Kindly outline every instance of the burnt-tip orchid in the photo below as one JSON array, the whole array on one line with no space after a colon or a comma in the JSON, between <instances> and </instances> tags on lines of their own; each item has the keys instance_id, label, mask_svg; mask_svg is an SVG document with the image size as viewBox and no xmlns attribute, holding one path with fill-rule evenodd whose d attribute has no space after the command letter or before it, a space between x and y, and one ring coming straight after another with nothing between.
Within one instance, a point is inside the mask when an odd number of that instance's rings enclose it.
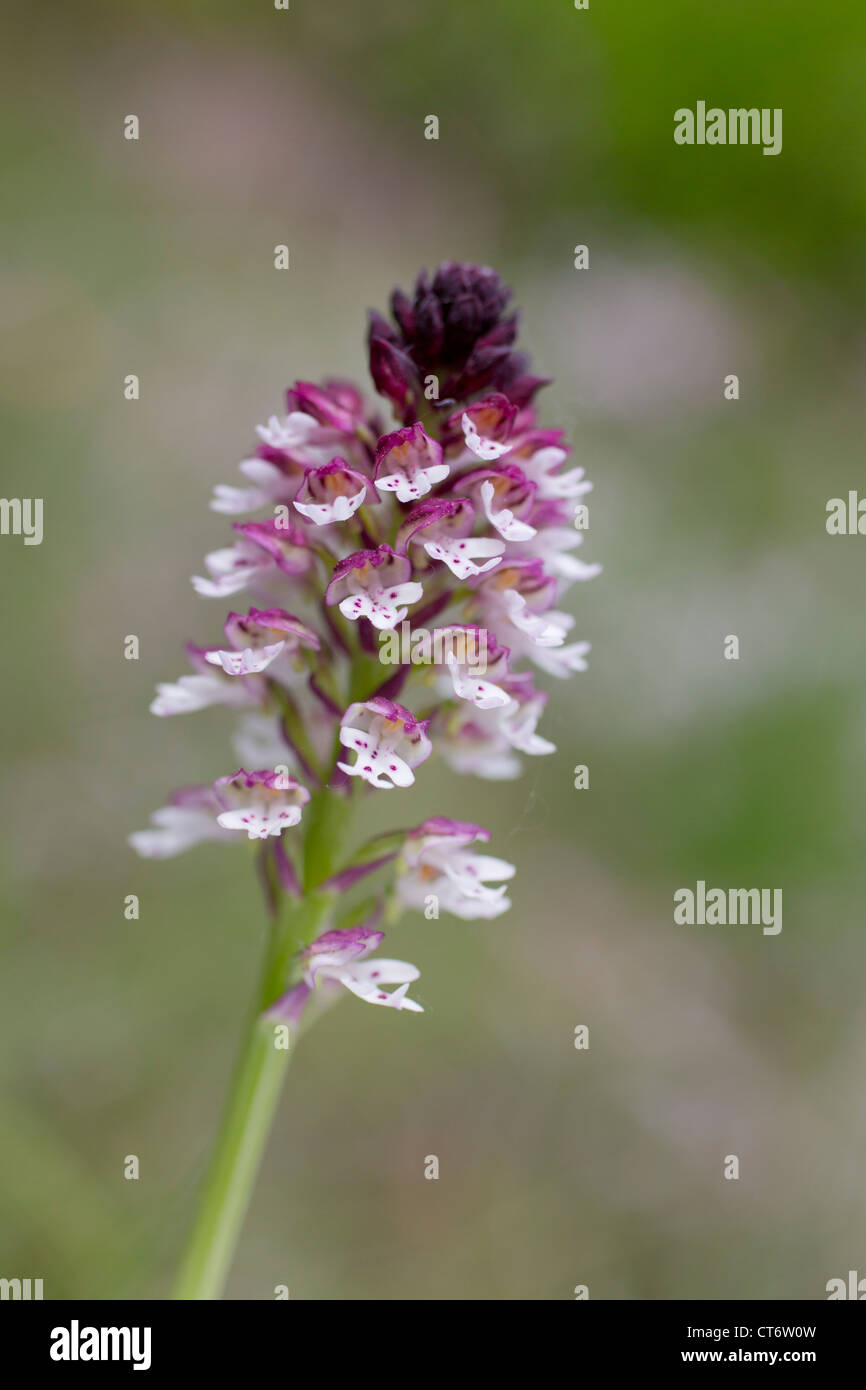
<instances>
[{"instance_id":1,"label":"burnt-tip orchid","mask_svg":"<svg viewBox=\"0 0 866 1390\"><path fill-rule=\"evenodd\" d=\"M405 909L467 921L497 918L508 910L512 864L479 850L490 837L482 827L439 816L413 827L404 797L437 753L454 772L498 781L520 776L524 759L556 751L539 729L548 695L536 685L532 668L561 679L585 668L588 642L570 640L574 618L560 606L571 584L594 577L599 567L576 558L583 536L577 518L590 485L580 467L570 467L562 432L540 425L534 399L543 384L514 345L519 322L506 287L491 268L446 262L430 278L422 272L410 294L393 291L390 318L373 312L369 328L369 365L374 387L394 417L346 380L297 381L286 391L285 408L254 428L237 484L217 483L210 506L232 526L227 542L209 553L191 583L199 595L231 605L221 633L186 649L191 672L159 686L151 710L160 717L226 705L237 711L230 753L215 779L175 793L129 841L144 858L170 857L196 845L234 842L255 850L272 926L262 985L224 1130L180 1283L180 1297L211 1297L220 1285L255 1168L278 1091L277 1072L323 1003L342 996L418 1014L416 966L375 954ZM397 790L388 807L403 828L359 843L350 826L362 799Z\"/></svg>"}]
</instances>

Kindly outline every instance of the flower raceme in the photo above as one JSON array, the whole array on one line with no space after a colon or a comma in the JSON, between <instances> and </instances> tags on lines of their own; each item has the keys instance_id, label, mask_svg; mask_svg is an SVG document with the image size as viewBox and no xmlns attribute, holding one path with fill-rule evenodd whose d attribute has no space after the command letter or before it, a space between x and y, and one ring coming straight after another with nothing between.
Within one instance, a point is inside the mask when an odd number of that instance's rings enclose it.
<instances>
[{"instance_id":1,"label":"flower raceme","mask_svg":"<svg viewBox=\"0 0 866 1390\"><path fill-rule=\"evenodd\" d=\"M529 374L526 357L514 350L518 315L505 313L510 294L493 270L448 262L430 279L422 273L411 296L394 291L391 320L371 315L369 353L372 382L393 407L398 426L383 433L379 416L353 384L296 382L287 392L286 413L258 427L255 451L241 462L242 486L217 485L210 506L232 520L233 543L209 554L193 585L203 597L232 600L221 643L186 647L191 672L158 687L151 711L162 717L227 704L241 715L233 747L246 766L207 785L179 791L130 842L143 857L170 857L202 841L258 840L272 901L313 891L329 902L364 875L390 866L394 877L376 909L425 908L431 898L460 919L493 918L507 910L512 865L469 848L489 837L482 828L441 817L369 845L343 868L310 878L311 837L323 829L300 825L307 807L412 785L418 768L437 750L454 770L496 780L520 775L521 757L551 754L555 746L536 732L548 696L535 686L531 666L562 679L586 667L587 642L566 642L574 618L557 607L568 587L600 570L573 555L583 537L574 523L575 507L591 486L580 467L569 468L561 431L540 426L533 401L544 380ZM366 1001L420 1012L407 990L418 974L414 966L373 956L383 934L367 922L347 928L333 926L299 944L274 1012L296 1025L311 998L347 990ZM447 656L384 668L379 647L398 630L430 636L429 650ZM483 637L484 677L460 653Z\"/></svg>"}]
</instances>

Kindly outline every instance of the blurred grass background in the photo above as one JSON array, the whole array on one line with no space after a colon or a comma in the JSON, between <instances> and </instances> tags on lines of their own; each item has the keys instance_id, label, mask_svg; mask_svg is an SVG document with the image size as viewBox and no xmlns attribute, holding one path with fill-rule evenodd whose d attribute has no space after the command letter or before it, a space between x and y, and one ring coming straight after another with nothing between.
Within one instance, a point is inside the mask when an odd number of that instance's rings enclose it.
<instances>
[{"instance_id":1,"label":"blurred grass background","mask_svg":"<svg viewBox=\"0 0 866 1390\"><path fill-rule=\"evenodd\" d=\"M614 6L555 3L292 3L289 13L229 0L153 0L148 5L50 4L4 16L0 91L4 260L0 376L5 494L45 498L44 545L0 544L4 606L0 1274L44 1278L46 1297L165 1297L215 1126L257 965L264 920L255 882L238 857L208 846L167 864L139 863L124 842L173 787L230 771L227 714L157 722L146 713L154 683L182 672L184 638L214 639L222 613L193 595L188 578L226 533L207 506L293 378L364 374L363 311L446 257L493 263L514 286L537 367L557 380L542 398L546 422L567 427L595 485L585 555L606 573L568 598L593 649L590 671L556 690L544 730L560 747L513 784L483 784L430 768L400 803L407 823L448 812L490 826L494 850L519 864L512 912L494 924L406 919L387 944L422 968L423 1019L345 1004L306 1039L291 1076L227 1295L267 1299L281 1283L298 1299L562 1299L586 1283L593 1298L822 1298L827 1279L864 1266L863 778L866 741L861 539L826 536L825 501L863 485L865 12L843 0ZM784 931L674 927L672 892L696 882L784 889ZM697 103L784 108L784 152L674 146L673 110ZM274 273L273 246L290 245L292 270ZM140 635L141 662L122 660L125 634ZM123 401L126 373L141 375L141 401ZM141 895L141 921L123 920L125 894ZM138 144L121 139L126 113L142 120ZM721 659L725 634L740 636L740 662ZM590 765L591 790L573 791L573 766ZM590 245L590 270L572 269L574 244ZM727 1153L740 1155L740 1182L722 1180ZM124 1155L139 1155L141 1181L123 1180ZM727 373L740 374L741 400L722 399ZM426 114L440 116L440 141L422 139ZM423 1180L425 1155L440 1156L440 1181ZM589 1052L572 1047L576 1024L590 1026Z\"/></svg>"}]
</instances>

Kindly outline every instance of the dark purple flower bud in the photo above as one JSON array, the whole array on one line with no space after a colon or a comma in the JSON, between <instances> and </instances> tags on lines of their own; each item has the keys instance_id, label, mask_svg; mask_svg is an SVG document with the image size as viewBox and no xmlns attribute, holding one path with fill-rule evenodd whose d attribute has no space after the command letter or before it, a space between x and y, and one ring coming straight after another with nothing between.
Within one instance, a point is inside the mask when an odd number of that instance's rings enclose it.
<instances>
[{"instance_id":1,"label":"dark purple flower bud","mask_svg":"<svg viewBox=\"0 0 866 1390\"><path fill-rule=\"evenodd\" d=\"M420 416L428 420L432 409L461 407L481 393L498 390L510 396L509 385L515 382L521 404L531 399L541 380L526 375L526 359L512 350L518 324L517 313L504 314L511 294L494 270L470 264L444 262L430 279L423 271L417 278L412 299L397 288L390 299L395 328L377 314L370 315L370 366L377 388L392 400L401 419L408 424ZM431 376L437 380L438 392L430 401L423 393Z\"/></svg>"},{"instance_id":2,"label":"dark purple flower bud","mask_svg":"<svg viewBox=\"0 0 866 1390\"><path fill-rule=\"evenodd\" d=\"M521 408L530 404L538 390L550 383L552 379L548 377L539 377L525 372L509 382L505 388L513 403Z\"/></svg>"},{"instance_id":3,"label":"dark purple flower bud","mask_svg":"<svg viewBox=\"0 0 866 1390\"><path fill-rule=\"evenodd\" d=\"M409 418L415 413L411 403L417 392L418 379L410 357L391 342L371 334L369 348L369 362L371 375L377 390L392 401L400 418Z\"/></svg>"},{"instance_id":4,"label":"dark purple flower bud","mask_svg":"<svg viewBox=\"0 0 866 1390\"><path fill-rule=\"evenodd\" d=\"M370 310L369 315L369 323L368 334L371 342L375 337L387 342L400 343L400 335L388 322L386 318L375 310Z\"/></svg>"},{"instance_id":5,"label":"dark purple flower bud","mask_svg":"<svg viewBox=\"0 0 866 1390\"><path fill-rule=\"evenodd\" d=\"M478 346L488 346L511 345L516 338L519 322L519 315L516 311L508 318L502 320L478 342Z\"/></svg>"},{"instance_id":6,"label":"dark purple flower bud","mask_svg":"<svg viewBox=\"0 0 866 1390\"><path fill-rule=\"evenodd\" d=\"M411 301L400 289L394 289L391 298L391 311L405 339L410 339L414 337L415 327L415 321Z\"/></svg>"},{"instance_id":7,"label":"dark purple flower bud","mask_svg":"<svg viewBox=\"0 0 866 1390\"><path fill-rule=\"evenodd\" d=\"M501 383L507 379L509 367L514 355L506 345L497 346L488 345L476 347L471 354L460 377L459 396L465 398L476 393L483 388L493 385L499 388Z\"/></svg>"},{"instance_id":8,"label":"dark purple flower bud","mask_svg":"<svg viewBox=\"0 0 866 1390\"><path fill-rule=\"evenodd\" d=\"M417 303L414 318L415 334L419 342L424 344L425 352L429 360L438 360L444 346L444 330L442 310L438 299L431 293L426 295Z\"/></svg>"}]
</instances>

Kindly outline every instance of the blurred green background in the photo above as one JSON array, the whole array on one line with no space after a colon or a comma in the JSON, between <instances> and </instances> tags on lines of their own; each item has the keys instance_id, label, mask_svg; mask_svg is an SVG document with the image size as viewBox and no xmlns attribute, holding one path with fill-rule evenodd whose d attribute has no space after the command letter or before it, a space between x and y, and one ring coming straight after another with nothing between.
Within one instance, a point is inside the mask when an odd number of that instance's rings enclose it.
<instances>
[{"instance_id":1,"label":"blurred green background","mask_svg":"<svg viewBox=\"0 0 866 1390\"><path fill-rule=\"evenodd\" d=\"M435 812L479 820L518 867L512 912L493 924L410 918L389 936L388 951L420 965L423 1018L342 1003L304 1042L292 1072L226 1296L266 1300L281 1283L298 1299L568 1299L584 1283L593 1298L823 1298L827 1279L866 1268L863 939L866 692L862 584L866 540L825 534L826 499L866 485L863 458L866 11L847 0L607 5L556 3L292 0L288 13L235 1L151 0L147 6L45 4L2 21L3 494L45 498L45 543L3 537L2 1109L0 1113L0 1275L44 1278L46 1297L166 1297L214 1130L262 948L263 908L244 860L209 845L169 863L139 862L124 842L174 786L231 771L227 712L159 722L146 712L154 683L182 672L184 638L213 641L221 616L188 582L227 531L207 505L295 377L364 376L364 311L445 257L494 264L514 287L536 366L557 380L541 398L546 423L567 427L595 485L584 555L606 571L567 599L593 649L589 672L557 687L543 730L560 748L509 785L457 779L430 765L399 806L408 824ZM697 103L784 108L784 151L675 146L672 111ZM696 882L784 889L784 929L674 927L671 894ZM273 246L290 245L292 270L273 271ZM126 373L141 375L141 401L123 401ZM123 660L125 634L140 635L141 661ZM141 921L123 920L127 893L141 895ZM572 789L574 764L590 765L590 790ZM722 660L726 634L740 636L740 662ZM573 270L574 244L589 244L590 270ZM121 138L127 113L141 119L139 143ZM123 1180L124 1155L139 1155L141 1180ZM723 378L740 375L741 400L723 400ZM423 1179L425 1155L439 1155L440 1181ZM729 1153L740 1156L739 1182L721 1176ZM429 113L440 116L439 142L422 138ZM572 1047L579 1023L590 1026L589 1052Z\"/></svg>"}]
</instances>

